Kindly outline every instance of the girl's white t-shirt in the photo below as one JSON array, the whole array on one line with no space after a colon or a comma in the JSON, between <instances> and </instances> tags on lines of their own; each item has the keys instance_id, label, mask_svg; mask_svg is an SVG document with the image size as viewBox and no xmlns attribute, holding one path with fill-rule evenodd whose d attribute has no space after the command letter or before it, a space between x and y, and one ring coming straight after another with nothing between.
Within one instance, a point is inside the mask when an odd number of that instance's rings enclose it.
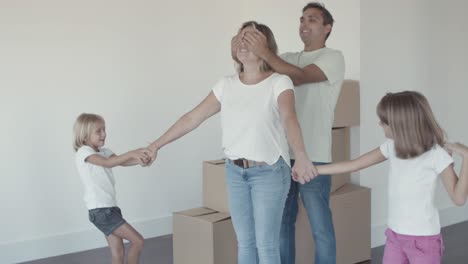
<instances>
[{"instance_id":1,"label":"girl's white t-shirt","mask_svg":"<svg viewBox=\"0 0 468 264\"><path fill-rule=\"evenodd\" d=\"M115 182L113 174L111 169L89 163L85 161L88 156L95 154L108 158L114 153L112 151L106 148L101 148L98 153L92 148L87 145L80 147L76 153L76 164L79 174L84 186L84 200L88 210L97 208L112 207L117 206L115 188L114 189Z\"/></svg>"},{"instance_id":2,"label":"girl's white t-shirt","mask_svg":"<svg viewBox=\"0 0 468 264\"><path fill-rule=\"evenodd\" d=\"M259 83L254 85L246 85L241 82L238 75L228 76L223 78L217 82L212 91L221 105L222 147L227 158L232 159L244 158L246 159L273 164L281 157L289 164L289 153L285 130L281 121L278 104L278 96L283 92L287 90L293 90L294 86L291 80L288 76L275 73Z\"/></svg>"},{"instance_id":3,"label":"girl's white t-shirt","mask_svg":"<svg viewBox=\"0 0 468 264\"><path fill-rule=\"evenodd\" d=\"M389 161L389 178L388 191L389 197L388 226L395 232L401 234L418 236L435 235L440 233L440 227L439 214L434 202L435 191L438 175L451 164L453 163L453 159L440 145L436 145L431 149L417 157L409 159L399 159L396 154L393 140L387 139L380 147L381 152Z\"/></svg>"}]
</instances>

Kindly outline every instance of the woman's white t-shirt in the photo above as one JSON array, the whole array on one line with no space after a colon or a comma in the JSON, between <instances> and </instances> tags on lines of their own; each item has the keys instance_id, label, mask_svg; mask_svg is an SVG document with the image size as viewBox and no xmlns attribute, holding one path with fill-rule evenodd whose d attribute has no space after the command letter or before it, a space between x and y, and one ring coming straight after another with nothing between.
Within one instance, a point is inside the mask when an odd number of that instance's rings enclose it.
<instances>
[{"instance_id":1,"label":"woman's white t-shirt","mask_svg":"<svg viewBox=\"0 0 468 264\"><path fill-rule=\"evenodd\" d=\"M420 236L435 235L440 233L440 227L439 214L434 202L435 191L438 175L453 162L452 158L441 146L436 145L431 149L417 157L409 159L401 159L396 156L394 141L389 139L380 146L381 153L389 160L389 178L388 191L389 197L388 226L395 232L400 234Z\"/></svg>"},{"instance_id":2,"label":"woman's white t-shirt","mask_svg":"<svg viewBox=\"0 0 468 264\"><path fill-rule=\"evenodd\" d=\"M281 121L278 104L278 96L283 92L287 90L293 90L294 86L291 80L288 76L275 73L259 83L254 85L246 85L241 82L238 75L228 76L223 78L217 82L212 91L221 105L222 144L224 152L227 158L232 159L244 158L246 159L265 162L269 164L274 164L281 157L289 164L289 154L288 145L284 128Z\"/></svg>"},{"instance_id":3,"label":"woman's white t-shirt","mask_svg":"<svg viewBox=\"0 0 468 264\"><path fill-rule=\"evenodd\" d=\"M80 176L84 186L84 200L88 210L97 208L112 207L117 206L115 188L114 189L115 182L113 174L111 169L96 165L86 162L86 158L91 155L96 154L108 158L113 155L112 151L106 148L101 148L98 153L92 148L86 145L79 148L76 153L76 165Z\"/></svg>"}]
</instances>

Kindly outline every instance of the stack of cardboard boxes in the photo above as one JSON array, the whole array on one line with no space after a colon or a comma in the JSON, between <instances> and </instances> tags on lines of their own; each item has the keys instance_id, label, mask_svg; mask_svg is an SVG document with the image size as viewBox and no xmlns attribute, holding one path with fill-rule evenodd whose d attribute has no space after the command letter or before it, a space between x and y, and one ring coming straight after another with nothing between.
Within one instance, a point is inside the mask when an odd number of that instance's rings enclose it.
<instances>
[{"instance_id":1,"label":"stack of cardboard boxes","mask_svg":"<svg viewBox=\"0 0 468 264\"><path fill-rule=\"evenodd\" d=\"M229 213L224 173L224 160L215 160L203 162L203 207L174 213L173 218L173 242L174 264L237 264L237 243ZM370 259L370 189L355 185L350 183L350 174L332 175L332 184L330 201L337 243L337 264L343 264L355 263ZM335 111L335 118L332 133L332 157L334 162L350 159L350 134L349 127L359 125L359 85L358 81L345 80ZM296 224L296 264L309 264L313 262L314 256L314 243L306 211L299 198L299 211Z\"/></svg>"}]
</instances>

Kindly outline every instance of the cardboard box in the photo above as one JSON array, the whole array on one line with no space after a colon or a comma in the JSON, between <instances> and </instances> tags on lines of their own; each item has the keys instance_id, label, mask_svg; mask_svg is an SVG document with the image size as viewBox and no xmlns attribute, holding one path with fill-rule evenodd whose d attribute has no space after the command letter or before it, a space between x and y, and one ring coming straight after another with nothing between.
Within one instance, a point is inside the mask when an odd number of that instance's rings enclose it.
<instances>
[{"instance_id":1,"label":"cardboard box","mask_svg":"<svg viewBox=\"0 0 468 264\"><path fill-rule=\"evenodd\" d=\"M335 108L334 119L333 127L345 127L358 126L360 123L360 101L359 82L355 80L344 80L343 82L341 91Z\"/></svg>"},{"instance_id":2,"label":"cardboard box","mask_svg":"<svg viewBox=\"0 0 468 264\"><path fill-rule=\"evenodd\" d=\"M225 176L225 160L215 160L211 161L203 161L203 184L202 193L203 191L202 200L203 206L213 209L220 212L229 212L227 191L226 187Z\"/></svg>"},{"instance_id":3,"label":"cardboard box","mask_svg":"<svg viewBox=\"0 0 468 264\"><path fill-rule=\"evenodd\" d=\"M224 160L215 160L211 161L203 161L203 206L221 212L229 212L224 168L225 164ZM346 160L350 159L350 133L349 128L332 129L332 158L334 162ZM350 173L345 174L332 175L332 181L331 192L335 191L350 181Z\"/></svg>"},{"instance_id":4,"label":"cardboard box","mask_svg":"<svg viewBox=\"0 0 468 264\"><path fill-rule=\"evenodd\" d=\"M173 250L174 264L237 264L237 241L229 214L217 212L207 208L197 208L180 212L173 213Z\"/></svg>"},{"instance_id":5,"label":"cardboard box","mask_svg":"<svg viewBox=\"0 0 468 264\"><path fill-rule=\"evenodd\" d=\"M332 130L332 161L335 162L349 160L351 155L350 144L351 144L350 139L350 128L336 128ZM332 175L331 180L332 180L331 187L331 191L332 193L350 181L350 173L340 174Z\"/></svg>"},{"instance_id":6,"label":"cardboard box","mask_svg":"<svg viewBox=\"0 0 468 264\"><path fill-rule=\"evenodd\" d=\"M337 255L337 264L348 264L355 263L371 259L371 235L370 230L371 224L370 205L371 193L369 188L359 186L351 184L347 184L331 195L330 202L330 206L332 210L336 239ZM311 232L310 226L306 212L301 201L296 224L296 264L308 264L313 263L315 253L314 250L314 243Z\"/></svg>"}]
</instances>

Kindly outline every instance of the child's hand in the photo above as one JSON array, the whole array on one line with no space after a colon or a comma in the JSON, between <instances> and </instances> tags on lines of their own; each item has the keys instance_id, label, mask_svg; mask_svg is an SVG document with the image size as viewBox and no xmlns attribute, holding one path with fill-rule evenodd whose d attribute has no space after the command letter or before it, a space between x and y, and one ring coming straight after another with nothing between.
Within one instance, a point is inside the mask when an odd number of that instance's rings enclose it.
<instances>
[{"instance_id":1,"label":"child's hand","mask_svg":"<svg viewBox=\"0 0 468 264\"><path fill-rule=\"evenodd\" d=\"M447 143L446 145L445 143L445 147L449 152L454 152L465 157L468 157L468 147L460 143Z\"/></svg>"},{"instance_id":2,"label":"child's hand","mask_svg":"<svg viewBox=\"0 0 468 264\"><path fill-rule=\"evenodd\" d=\"M157 156L159 148L155 143L151 143L147 148L150 152L150 159L147 165L148 166L150 166L155 160Z\"/></svg>"},{"instance_id":3,"label":"child's hand","mask_svg":"<svg viewBox=\"0 0 468 264\"><path fill-rule=\"evenodd\" d=\"M147 148L144 148L144 152L145 156L140 165L143 167L147 167L148 166L152 163L152 159L151 158L153 154L151 150Z\"/></svg>"},{"instance_id":4,"label":"child's hand","mask_svg":"<svg viewBox=\"0 0 468 264\"><path fill-rule=\"evenodd\" d=\"M297 182L304 184L311 181L313 179L318 175L318 173L315 167L311 161L305 156L301 155L296 157L296 161L292 169L292 179Z\"/></svg>"},{"instance_id":5,"label":"child's hand","mask_svg":"<svg viewBox=\"0 0 468 264\"><path fill-rule=\"evenodd\" d=\"M140 148L133 151L132 152L132 157L136 160L137 160L139 164L143 167L148 166L151 160L151 151L147 148Z\"/></svg>"}]
</instances>

